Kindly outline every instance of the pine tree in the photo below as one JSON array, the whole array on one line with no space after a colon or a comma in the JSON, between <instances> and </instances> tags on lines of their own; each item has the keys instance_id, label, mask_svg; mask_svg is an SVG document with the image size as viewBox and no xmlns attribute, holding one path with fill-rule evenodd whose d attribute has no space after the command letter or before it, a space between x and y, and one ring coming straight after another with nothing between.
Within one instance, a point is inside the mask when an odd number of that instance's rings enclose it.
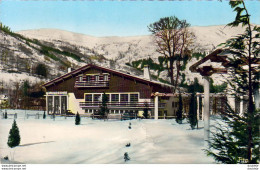
<instances>
[{"instance_id":1,"label":"pine tree","mask_svg":"<svg viewBox=\"0 0 260 170\"><path fill-rule=\"evenodd\" d=\"M179 105L178 109L176 113L176 122L180 124L182 124L183 116L183 106L182 97L180 93L179 94Z\"/></svg>"},{"instance_id":2,"label":"pine tree","mask_svg":"<svg viewBox=\"0 0 260 170\"><path fill-rule=\"evenodd\" d=\"M230 39L225 43L225 46L232 55L229 59L230 61L229 65L232 69L232 79L228 82L232 88L234 98L243 95L248 95L248 100L244 100L248 103L247 111L242 115L237 113L227 104L226 112L222 117L223 122L218 126L215 127L216 131L210 141L210 148L206 150L207 154L213 157L216 161L224 163L259 163L259 116L260 110L256 110L253 101L253 91L259 90L259 72L253 66L256 62L260 52L259 48L260 28L256 26L252 27L250 23L250 15L249 15L244 1L230 1L230 5L237 13L235 21L227 25L236 27L240 24L247 27L245 33L237 36L237 37Z\"/></svg>"},{"instance_id":3,"label":"pine tree","mask_svg":"<svg viewBox=\"0 0 260 170\"><path fill-rule=\"evenodd\" d=\"M46 118L46 114L44 110L43 117L44 120Z\"/></svg>"},{"instance_id":4,"label":"pine tree","mask_svg":"<svg viewBox=\"0 0 260 170\"><path fill-rule=\"evenodd\" d=\"M77 112L75 119L75 125L80 125L81 118L80 117L79 113Z\"/></svg>"},{"instance_id":5,"label":"pine tree","mask_svg":"<svg viewBox=\"0 0 260 170\"><path fill-rule=\"evenodd\" d=\"M12 125L12 127L9 132L8 142L7 143L10 148L13 148L19 145L20 143L20 138L19 129L17 125L15 119Z\"/></svg>"},{"instance_id":6,"label":"pine tree","mask_svg":"<svg viewBox=\"0 0 260 170\"><path fill-rule=\"evenodd\" d=\"M189 122L192 129L192 130L196 128L194 127L198 124L197 115L197 106L195 93L193 92L191 96L190 104L189 109L188 118L188 122Z\"/></svg>"},{"instance_id":7,"label":"pine tree","mask_svg":"<svg viewBox=\"0 0 260 170\"><path fill-rule=\"evenodd\" d=\"M102 103L99 110L99 115L105 119L106 117L107 119L108 110L107 105L108 99L109 101L107 94L106 96L105 92L103 92L102 99Z\"/></svg>"}]
</instances>

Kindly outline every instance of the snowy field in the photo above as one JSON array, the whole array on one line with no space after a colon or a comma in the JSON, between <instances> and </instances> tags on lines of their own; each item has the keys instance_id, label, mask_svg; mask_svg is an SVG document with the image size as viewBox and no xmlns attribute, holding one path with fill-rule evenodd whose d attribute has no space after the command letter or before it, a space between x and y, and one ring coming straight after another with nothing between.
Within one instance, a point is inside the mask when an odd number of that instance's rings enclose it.
<instances>
[{"instance_id":1,"label":"snowy field","mask_svg":"<svg viewBox=\"0 0 260 170\"><path fill-rule=\"evenodd\" d=\"M203 128L199 128L199 130L191 130L189 124L185 123L179 126L174 120L129 120L125 121L111 120L107 121L99 120L93 120L90 118L81 118L81 125L76 127L74 118L56 117L55 121L48 116L44 121L41 116L39 120L32 116L27 119L25 115L30 111L9 110L8 113L18 113L17 125L20 131L21 141L20 145L14 149L10 149L7 145L8 134L13 122L13 118L4 119L0 119L0 154L1 158L7 156L11 158L10 154L14 153L14 161L30 164L122 164L126 163L129 164L202 164L215 163L211 157L207 157L202 149L204 149L203 134ZM124 154L126 151L131 159L125 163ZM204 122L199 122L199 127L203 127ZM39 111L31 111L30 114L34 114ZM130 121L132 125L130 130L128 127ZM132 145L129 147L124 146L128 143Z\"/></svg>"}]
</instances>

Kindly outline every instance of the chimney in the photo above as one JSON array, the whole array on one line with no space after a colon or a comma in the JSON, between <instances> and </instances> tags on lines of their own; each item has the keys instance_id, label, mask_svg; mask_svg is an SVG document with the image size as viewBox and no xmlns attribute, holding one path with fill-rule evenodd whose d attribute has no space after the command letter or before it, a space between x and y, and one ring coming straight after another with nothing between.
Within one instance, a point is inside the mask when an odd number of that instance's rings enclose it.
<instances>
[{"instance_id":1,"label":"chimney","mask_svg":"<svg viewBox=\"0 0 260 170\"><path fill-rule=\"evenodd\" d=\"M113 60L109 60L109 65L110 69L115 69L115 61Z\"/></svg>"},{"instance_id":2,"label":"chimney","mask_svg":"<svg viewBox=\"0 0 260 170\"><path fill-rule=\"evenodd\" d=\"M144 74L144 78L149 80L150 81L151 80L150 69L148 65L144 65L144 70L143 68Z\"/></svg>"},{"instance_id":3,"label":"chimney","mask_svg":"<svg viewBox=\"0 0 260 170\"><path fill-rule=\"evenodd\" d=\"M73 70L72 69L70 66L68 69L68 73L69 73Z\"/></svg>"}]
</instances>

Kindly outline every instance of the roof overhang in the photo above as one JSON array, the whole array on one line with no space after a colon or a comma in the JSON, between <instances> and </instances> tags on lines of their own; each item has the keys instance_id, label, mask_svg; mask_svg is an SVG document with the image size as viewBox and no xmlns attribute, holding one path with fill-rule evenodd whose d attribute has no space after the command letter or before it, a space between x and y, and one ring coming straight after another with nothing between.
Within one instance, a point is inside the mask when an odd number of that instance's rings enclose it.
<instances>
[{"instance_id":1,"label":"roof overhang","mask_svg":"<svg viewBox=\"0 0 260 170\"><path fill-rule=\"evenodd\" d=\"M228 67L229 63L229 62L227 59L226 51L222 49L218 49L216 50L207 56L200 60L194 64L189 68L191 72L194 72L199 73L203 76L210 76L215 73L227 73L227 71L226 67ZM207 66L198 67L207 61L209 60L212 62L221 63L221 65L225 68L214 68L210 65L205 65Z\"/></svg>"},{"instance_id":2,"label":"roof overhang","mask_svg":"<svg viewBox=\"0 0 260 170\"><path fill-rule=\"evenodd\" d=\"M55 84L56 83L58 83L64 80L78 75L79 74L83 74L81 73L87 70L87 69L94 68L98 69L114 74L122 76L139 81L151 85L149 84L154 84L170 88L174 88L172 87L174 86L166 84L159 82L151 81L144 79L141 78L136 76L130 75L129 74L118 71L103 67L91 64L89 64L77 69L63 75L48 82L41 86L48 87Z\"/></svg>"}]
</instances>

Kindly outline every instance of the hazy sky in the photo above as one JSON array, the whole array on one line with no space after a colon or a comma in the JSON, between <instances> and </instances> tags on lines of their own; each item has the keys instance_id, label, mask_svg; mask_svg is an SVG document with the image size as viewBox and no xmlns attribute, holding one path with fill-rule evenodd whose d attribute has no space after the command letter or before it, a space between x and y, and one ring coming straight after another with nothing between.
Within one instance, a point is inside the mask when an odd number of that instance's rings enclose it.
<instances>
[{"instance_id":1,"label":"hazy sky","mask_svg":"<svg viewBox=\"0 0 260 170\"><path fill-rule=\"evenodd\" d=\"M13 1L9 0L0 0L0 21L11 28L14 31L43 28L55 28L96 36L121 36L144 35L150 34L148 31L147 26L152 23L159 20L160 17L176 16L180 19L185 19L193 26L224 25L234 20L236 13L232 11L231 7L228 5L228 1L188 1L89 1L83 0L75 1L71 0L65 1L48 1L44 0L22 1L17 0ZM260 1L245 1L251 17L251 23L260 24Z\"/></svg>"}]
</instances>

